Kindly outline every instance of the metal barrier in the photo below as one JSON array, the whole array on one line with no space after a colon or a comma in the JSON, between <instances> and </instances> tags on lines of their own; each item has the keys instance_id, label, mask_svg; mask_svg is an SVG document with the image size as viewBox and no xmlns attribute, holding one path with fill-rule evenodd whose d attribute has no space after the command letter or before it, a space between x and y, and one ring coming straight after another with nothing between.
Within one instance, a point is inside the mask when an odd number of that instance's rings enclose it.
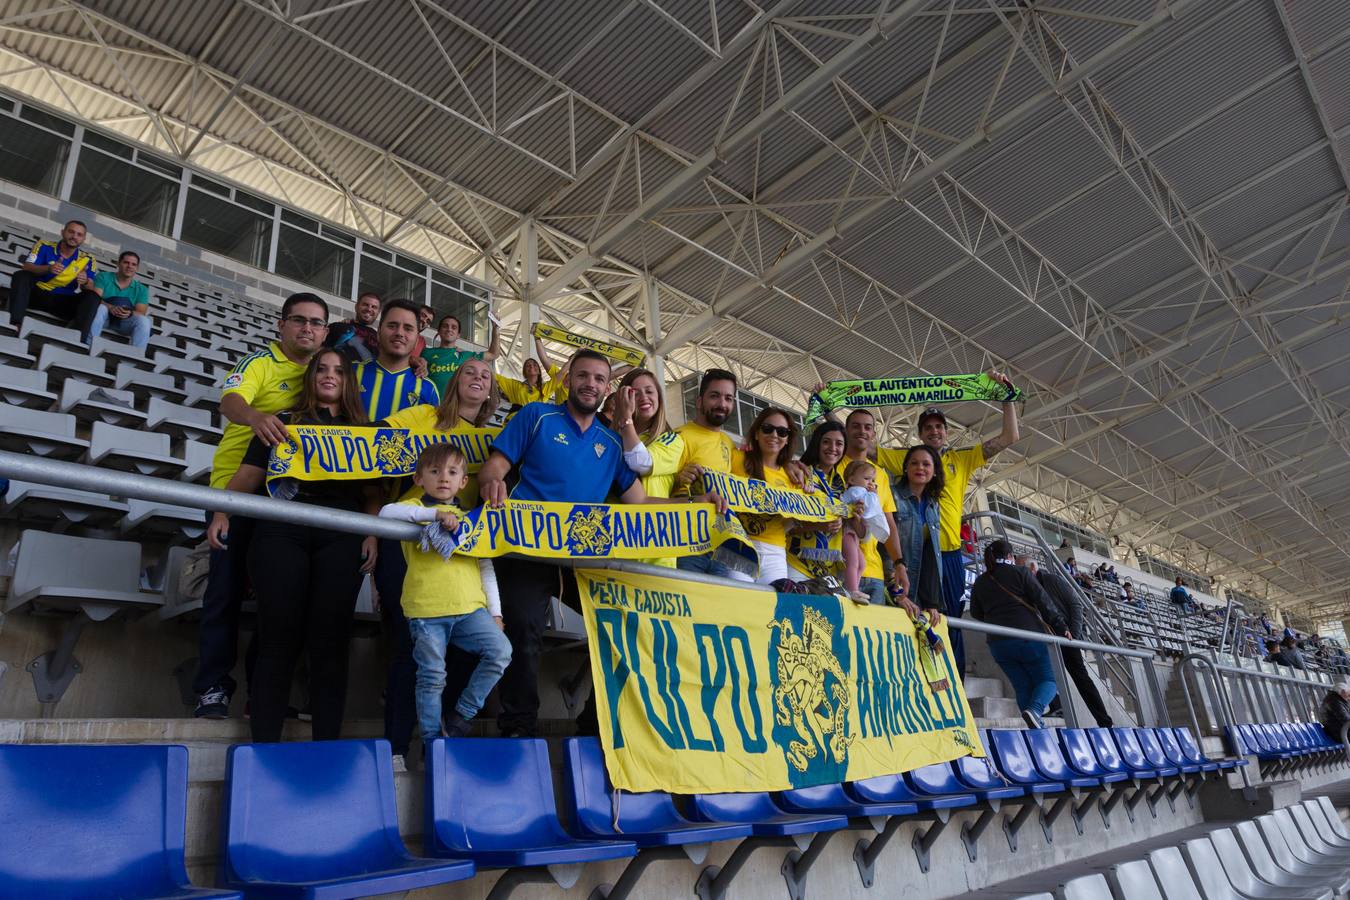
<instances>
[{"instance_id":1,"label":"metal barrier","mask_svg":"<svg viewBox=\"0 0 1350 900\"><path fill-rule=\"evenodd\" d=\"M246 494L119 471L0 450L0 477L234 514L398 540L417 540L422 532L418 525L358 513ZM992 636L1019 638L1049 645L1067 723L1074 728L1078 724L1072 701L1068 703L1070 683L1064 668L1062 649L1068 647L1124 659L1124 666L1116 665L1123 683L1132 689L1141 726L1148 713L1141 698L1151 697L1156 725L1169 724L1151 652L1018 630L967 619L949 619L949 627ZM772 586L729 581L711 576L629 561L588 559L576 563L589 568L601 568L773 592ZM574 560L552 560L561 565L572 565Z\"/></svg>"}]
</instances>

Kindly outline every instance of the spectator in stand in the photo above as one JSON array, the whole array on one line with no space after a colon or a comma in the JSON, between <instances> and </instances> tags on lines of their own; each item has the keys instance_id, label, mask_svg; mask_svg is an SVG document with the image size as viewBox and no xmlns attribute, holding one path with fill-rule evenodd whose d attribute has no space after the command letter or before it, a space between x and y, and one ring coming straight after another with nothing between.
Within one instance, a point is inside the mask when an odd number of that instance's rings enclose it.
<instances>
[{"instance_id":1,"label":"spectator in stand","mask_svg":"<svg viewBox=\"0 0 1350 900\"><path fill-rule=\"evenodd\" d=\"M258 604L255 635L256 657L249 682L251 735L254 742L275 742L281 739L295 667L302 651L307 651L313 738L332 741L340 737L347 687L351 623L363 575L375 568L377 539L341 531L261 519L253 525L247 563ZM303 375L300 392L292 408L277 417L285 425L366 425L350 365L339 351L329 348L314 354ZM380 504L380 491L373 481L296 481L293 501L353 512L376 513ZM263 490L273 448L255 436L225 489L257 494ZM214 551L227 551L231 521L224 512L214 512L206 537Z\"/></svg>"},{"instance_id":2,"label":"spectator in stand","mask_svg":"<svg viewBox=\"0 0 1350 900\"><path fill-rule=\"evenodd\" d=\"M648 503L646 492L624 460L623 441L595 418L609 388L611 372L609 360L592 350L577 350L569 367L567 400L557 404L537 402L528 404L509 421L492 445L491 456L478 475L480 494L485 503L501 507L506 499L600 503L612 492L624 503ZM576 585L571 573L545 561L517 559L498 573L506 635L512 644L512 661L498 686L502 710L498 725L503 736L535 736L539 701L538 669L542 638L551 596L558 595L576 605ZM712 502L723 512L726 502L715 495L706 494L691 498L696 502ZM578 727L588 732L594 725L585 715ZM514 470L516 482L509 492L506 479Z\"/></svg>"},{"instance_id":3,"label":"spectator in stand","mask_svg":"<svg viewBox=\"0 0 1350 900\"><path fill-rule=\"evenodd\" d=\"M902 553L893 557L897 569L904 568L909 589L908 596L913 605L927 610L931 622L941 621L941 609L945 606L941 580L948 574L942 565L938 549L940 538L940 500L944 487L944 475L940 457L937 451L924 443L910 448L903 464L903 477L895 486L895 528Z\"/></svg>"},{"instance_id":4,"label":"spectator in stand","mask_svg":"<svg viewBox=\"0 0 1350 900\"><path fill-rule=\"evenodd\" d=\"M1278 646L1278 659L1274 660L1292 668L1307 670L1307 665L1299 648L1296 641L1291 637L1285 637Z\"/></svg>"},{"instance_id":5,"label":"spectator in stand","mask_svg":"<svg viewBox=\"0 0 1350 900\"><path fill-rule=\"evenodd\" d=\"M1003 539L994 539L985 548L985 572L976 579L971 591L971 613L974 618L988 623L1039 634L1052 634L1072 638L1073 634L1057 608L1031 573L1015 564L1011 544ZM1011 682L1024 720L1030 728L1044 728L1043 715L1058 692L1047 644L1022 638L989 635L987 642L990 653Z\"/></svg>"},{"instance_id":6,"label":"spectator in stand","mask_svg":"<svg viewBox=\"0 0 1350 900\"><path fill-rule=\"evenodd\" d=\"M526 358L522 368L523 380L499 374L496 378L498 388L505 400L515 406L522 406L534 402L562 402L565 398L567 372L551 364L542 340L535 338L535 346L538 359ZM546 370L548 377L543 377Z\"/></svg>"},{"instance_id":7,"label":"spectator in stand","mask_svg":"<svg viewBox=\"0 0 1350 900\"><path fill-rule=\"evenodd\" d=\"M353 365L375 358L379 353L378 321L381 313L382 301L377 293L365 292L358 296L355 306L354 317L331 326L324 346L337 348Z\"/></svg>"},{"instance_id":8,"label":"spectator in stand","mask_svg":"<svg viewBox=\"0 0 1350 900\"><path fill-rule=\"evenodd\" d=\"M1195 612L1198 608L1191 594L1187 591L1185 580L1179 576L1175 580L1175 585L1169 593L1169 599L1178 608L1178 612L1187 614Z\"/></svg>"},{"instance_id":9,"label":"spectator in stand","mask_svg":"<svg viewBox=\"0 0 1350 900\"><path fill-rule=\"evenodd\" d=\"M379 348L377 358L356 365L356 376L361 389L361 398L370 421L381 421L403 409L420 404L438 405L440 397L435 386L429 379L419 376L410 363L414 342L417 335L418 307L407 300L394 299L385 304L380 314L378 334ZM399 548L391 545L388 550L397 553Z\"/></svg>"},{"instance_id":10,"label":"spectator in stand","mask_svg":"<svg viewBox=\"0 0 1350 900\"><path fill-rule=\"evenodd\" d=\"M774 407L768 407L760 412L749 428L747 436L749 447L732 461L732 474L763 481L771 487L790 488L794 486L785 469L799 434L798 428L787 411ZM786 554L787 536L791 521L785 517L772 515L764 516L742 513L739 517L757 553L759 561L758 583L775 585L788 579Z\"/></svg>"},{"instance_id":11,"label":"spectator in stand","mask_svg":"<svg viewBox=\"0 0 1350 900\"><path fill-rule=\"evenodd\" d=\"M435 311L430 305L415 305L417 310L417 330L412 357L421 359L423 351L428 345L424 335L431 326L435 318ZM425 376L426 372L422 371L418 374Z\"/></svg>"},{"instance_id":12,"label":"spectator in stand","mask_svg":"<svg viewBox=\"0 0 1350 900\"><path fill-rule=\"evenodd\" d=\"M843 473L843 477L846 487L839 499L853 511L843 520L840 543L843 557L843 586L850 599L861 604L870 604L871 596L860 591L860 580L864 562L859 539L870 534L873 538L883 540L890 535L890 523L881 507L881 502L877 492L876 465L868 461L850 461Z\"/></svg>"},{"instance_id":13,"label":"spectator in stand","mask_svg":"<svg viewBox=\"0 0 1350 900\"><path fill-rule=\"evenodd\" d=\"M72 324L79 331L84 342L89 344L92 325L101 301L99 296L93 289L93 280L98 270L93 256L81 249L87 234L85 223L71 219L63 226L59 242L37 241L11 278L9 298L10 323L16 328L20 327L30 307L55 315L68 325Z\"/></svg>"},{"instance_id":14,"label":"spectator in stand","mask_svg":"<svg viewBox=\"0 0 1350 900\"><path fill-rule=\"evenodd\" d=\"M1119 584L1119 577L1114 564L1108 568L1108 578L1112 583Z\"/></svg>"},{"instance_id":15,"label":"spectator in stand","mask_svg":"<svg viewBox=\"0 0 1350 900\"><path fill-rule=\"evenodd\" d=\"M1036 561L1024 556L1015 557L1015 565L1023 566L1035 577L1049 599L1056 605L1070 632L1081 640L1086 639L1085 609L1080 597L1068 580L1054 570L1041 570ZM1075 647L1062 646L1061 651L1065 669L1074 682L1098 727L1109 728L1113 723L1107 711L1096 684L1089 673L1081 650Z\"/></svg>"},{"instance_id":16,"label":"spectator in stand","mask_svg":"<svg viewBox=\"0 0 1350 900\"><path fill-rule=\"evenodd\" d=\"M145 348L152 332L151 320L148 314L149 296L146 286L135 279L140 263L138 253L126 249L119 256L116 272L99 271L95 276L91 290L98 295L102 301L96 310L90 328L90 339L97 338L105 328L128 338L132 346Z\"/></svg>"},{"instance_id":17,"label":"spectator in stand","mask_svg":"<svg viewBox=\"0 0 1350 900\"><path fill-rule=\"evenodd\" d=\"M455 554L446 559L433 549L422 549L418 542L404 541L402 547L406 571L401 594L416 663L416 708L422 740L427 743L440 736L459 737L467 735L474 718L510 662L511 646L504 634L498 588L492 561ZM420 453L413 481L423 495L383 506L379 516L426 524L437 520L447 531L455 532L465 512L456 501L468 482L467 460L462 450L447 442L428 446ZM477 659L467 683L459 693L449 720L442 723L442 696L447 680L447 650L452 647Z\"/></svg>"},{"instance_id":18,"label":"spectator in stand","mask_svg":"<svg viewBox=\"0 0 1350 900\"><path fill-rule=\"evenodd\" d=\"M210 486L224 489L241 464L251 440L256 438L269 448L291 439L278 413L292 407L302 387L307 366L320 347L327 331L328 305L313 293L290 294L283 304L278 325L279 338L266 349L243 357L223 382L219 410L226 424L214 455ZM230 521L229 537L224 549L212 549L199 626L199 664L192 688L198 699L193 715L208 718L226 718L236 683L231 673L236 663L239 613L247 582L246 559L254 522L238 515ZM214 515L208 510L205 516L209 527Z\"/></svg>"},{"instance_id":19,"label":"spectator in stand","mask_svg":"<svg viewBox=\"0 0 1350 900\"><path fill-rule=\"evenodd\" d=\"M834 519L823 523L798 522L789 536L788 557L790 577L803 582L815 579L838 579L842 574L842 520ZM828 502L838 501L847 487L840 464L844 457L847 440L844 425L832 420L820 422L812 432L799 462L806 469L808 490L824 494Z\"/></svg>"},{"instance_id":20,"label":"spectator in stand","mask_svg":"<svg viewBox=\"0 0 1350 900\"><path fill-rule=\"evenodd\" d=\"M615 415L609 426L620 435L623 443L626 463L641 479L643 487L649 497L670 499L685 450L684 438L669 428L666 419L663 392L654 374L644 368L635 368L627 372L620 381L617 394ZM664 557L642 561L654 565L675 568L675 558Z\"/></svg>"},{"instance_id":21,"label":"spectator in stand","mask_svg":"<svg viewBox=\"0 0 1350 900\"><path fill-rule=\"evenodd\" d=\"M965 498L972 475L1002 451L1017 441L1020 435L1015 402L1002 403L1002 428L998 435L971 447L957 450L948 447L948 423L942 410L931 406L919 415L917 427L919 439L940 455L944 472L944 487L940 507L940 550L944 569L943 582L946 615L957 617L962 616L965 587L965 562L961 552L960 528ZM885 448L877 451L877 462L897 479L903 476L903 461L908 451ZM953 629L951 640L958 675L964 673L963 634ZM1012 383L1006 374L990 370L989 377L1011 388Z\"/></svg>"},{"instance_id":22,"label":"spectator in stand","mask_svg":"<svg viewBox=\"0 0 1350 900\"><path fill-rule=\"evenodd\" d=\"M699 491L704 470L730 474L741 453L733 439L721 429L735 409L737 389L736 376L729 371L715 368L705 371L701 378L693 420L675 429L685 445L673 488L679 494ZM732 569L712 553L678 558L676 564L679 569L726 577L743 578L743 574Z\"/></svg>"},{"instance_id":23,"label":"spectator in stand","mask_svg":"<svg viewBox=\"0 0 1350 900\"><path fill-rule=\"evenodd\" d=\"M895 525L894 515L896 508L895 496L887 465L881 464L876 471L878 497L890 526L890 534L885 544L888 555L895 564L892 574L892 584L897 596L904 595L907 600L911 588L906 567L899 562L904 560L899 532ZM875 451L875 417L866 409L855 409L849 413L844 423L847 440L844 459L839 464L841 475L850 461L866 461ZM877 540L869 536L859 540L864 556L864 566L859 589L868 594L874 605L887 605L890 600ZM911 614L917 614L917 609L908 604L904 604ZM903 478L903 461L899 472Z\"/></svg>"},{"instance_id":24,"label":"spectator in stand","mask_svg":"<svg viewBox=\"0 0 1350 900\"><path fill-rule=\"evenodd\" d=\"M1350 682L1342 680L1334 688L1327 693L1322 702L1319 719L1328 735L1334 740L1346 743L1346 727L1350 722Z\"/></svg>"},{"instance_id":25,"label":"spectator in stand","mask_svg":"<svg viewBox=\"0 0 1350 900\"><path fill-rule=\"evenodd\" d=\"M380 602L379 609L389 654L385 693L385 738L390 742L396 769L404 770L416 719L415 694L416 666L412 633L402 607L402 593L407 571L407 559L398 542L382 540L380 544L381 557L375 572L375 583ZM467 360L451 378L445 395L437 406L423 404L407 407L378 422L380 426L451 435L483 427L499 404L490 364L480 360ZM468 682L471 672L465 671L460 653L449 654L448 676L456 697ZM466 485L459 493L457 501L461 509L470 509L478 505L477 477L467 472ZM399 498L406 503L423 496L423 492L415 484Z\"/></svg>"},{"instance_id":26,"label":"spectator in stand","mask_svg":"<svg viewBox=\"0 0 1350 900\"><path fill-rule=\"evenodd\" d=\"M420 355L427 365L427 377L431 379L441 395L445 396L451 377L466 360L473 359L493 361L501 354L497 327L492 326L489 348L485 351L476 351L460 347L458 343L461 332L461 322L455 315L445 315L437 325L437 346L424 348Z\"/></svg>"}]
</instances>

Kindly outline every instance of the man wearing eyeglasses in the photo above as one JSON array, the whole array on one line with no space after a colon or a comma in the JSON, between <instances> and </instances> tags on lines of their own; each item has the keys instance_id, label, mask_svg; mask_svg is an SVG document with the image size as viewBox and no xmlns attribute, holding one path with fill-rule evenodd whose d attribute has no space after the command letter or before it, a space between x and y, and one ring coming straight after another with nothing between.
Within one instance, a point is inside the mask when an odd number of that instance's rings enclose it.
<instances>
[{"instance_id":1,"label":"man wearing eyeglasses","mask_svg":"<svg viewBox=\"0 0 1350 900\"><path fill-rule=\"evenodd\" d=\"M223 489L240 465L250 441L255 436L271 447L290 439L285 426L276 414L292 406L302 387L304 373L312 356L320 349L327 332L328 304L311 292L290 295L283 304L278 325L279 338L266 349L243 357L223 381L220 410L227 423L213 459L210 487ZM231 675L236 660L239 611L245 579L243 571L247 547L252 528L249 518L232 516L226 550L213 550L199 628L199 667L192 688L199 698L194 713L195 717L227 718L230 700L237 684ZM213 511L206 511L208 524Z\"/></svg>"}]
</instances>

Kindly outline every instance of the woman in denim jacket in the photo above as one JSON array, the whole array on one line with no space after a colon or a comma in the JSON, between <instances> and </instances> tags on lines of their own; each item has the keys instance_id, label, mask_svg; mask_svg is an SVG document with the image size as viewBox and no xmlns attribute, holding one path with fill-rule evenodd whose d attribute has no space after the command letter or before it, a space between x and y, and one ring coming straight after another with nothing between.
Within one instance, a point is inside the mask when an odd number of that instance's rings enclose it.
<instances>
[{"instance_id":1,"label":"woman in denim jacket","mask_svg":"<svg viewBox=\"0 0 1350 900\"><path fill-rule=\"evenodd\" d=\"M894 483L896 509L895 520L904 559L896 564L904 564L909 578L910 599L922 609L936 611L942 608L941 569L939 554L939 497L943 489L943 471L937 454L930 448L922 444L909 448L903 463L904 480ZM939 620L930 614L930 622Z\"/></svg>"}]
</instances>

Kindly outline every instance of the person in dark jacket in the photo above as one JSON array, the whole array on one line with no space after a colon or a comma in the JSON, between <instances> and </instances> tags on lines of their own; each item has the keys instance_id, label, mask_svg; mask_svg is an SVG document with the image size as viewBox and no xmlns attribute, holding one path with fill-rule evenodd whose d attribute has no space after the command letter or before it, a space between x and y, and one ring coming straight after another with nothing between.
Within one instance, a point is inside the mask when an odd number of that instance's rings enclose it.
<instances>
[{"instance_id":1,"label":"person in dark jacket","mask_svg":"<svg viewBox=\"0 0 1350 900\"><path fill-rule=\"evenodd\" d=\"M1024 565L1035 577L1049 598L1058 608L1070 632L1080 639L1084 639L1084 612L1081 599L1064 577L1052 570L1040 569L1035 561L1022 557L1016 557L1017 565ZM1065 669L1076 685L1098 727L1111 727L1113 723L1106 709L1096 684L1088 672L1082 652L1077 647L1061 647Z\"/></svg>"},{"instance_id":2,"label":"person in dark jacket","mask_svg":"<svg viewBox=\"0 0 1350 900\"><path fill-rule=\"evenodd\" d=\"M973 617L987 623L1039 634L1051 634L1073 637L1063 616L1030 572L1014 563L1012 547L1007 540L997 539L987 545L985 551L985 570L972 585L970 610ZM1057 692L1053 669L1046 644L1026 639L990 635L987 640L990 653L1011 682L1024 720L1032 728L1044 728L1043 715Z\"/></svg>"},{"instance_id":3,"label":"person in dark jacket","mask_svg":"<svg viewBox=\"0 0 1350 900\"><path fill-rule=\"evenodd\" d=\"M1342 681L1327 693L1322 703L1319 718L1328 735L1334 740L1345 742L1344 728L1350 721L1350 682Z\"/></svg>"}]
</instances>

